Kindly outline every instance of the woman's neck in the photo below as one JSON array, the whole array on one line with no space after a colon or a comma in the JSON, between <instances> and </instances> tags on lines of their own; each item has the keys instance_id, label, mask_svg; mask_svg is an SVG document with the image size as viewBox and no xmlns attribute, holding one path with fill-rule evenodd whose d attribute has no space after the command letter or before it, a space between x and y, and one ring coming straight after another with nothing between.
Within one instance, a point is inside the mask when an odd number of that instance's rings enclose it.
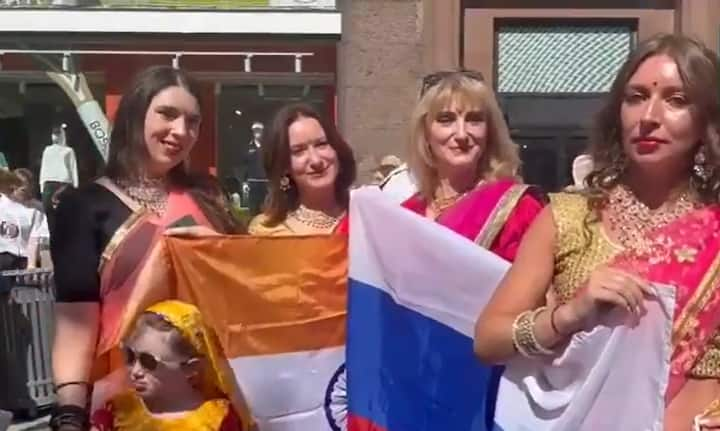
<instances>
[{"instance_id":1,"label":"woman's neck","mask_svg":"<svg viewBox=\"0 0 720 431\"><path fill-rule=\"evenodd\" d=\"M649 208L654 209L660 207L665 203L676 198L681 194L686 191L689 185L689 177L685 175L649 175L646 173L635 170L627 173L622 181L627 185L636 197Z\"/></svg>"},{"instance_id":2,"label":"woman's neck","mask_svg":"<svg viewBox=\"0 0 720 431\"><path fill-rule=\"evenodd\" d=\"M435 198L445 198L455 196L466 192L474 187L477 183L477 177L474 171L466 170L468 171L456 172L448 174L440 174L438 180L438 184L435 191Z\"/></svg>"},{"instance_id":3,"label":"woman's neck","mask_svg":"<svg viewBox=\"0 0 720 431\"><path fill-rule=\"evenodd\" d=\"M331 216L339 216L344 210L332 194L328 195L310 196L300 196L299 203L301 205L308 209L321 212Z\"/></svg>"}]
</instances>

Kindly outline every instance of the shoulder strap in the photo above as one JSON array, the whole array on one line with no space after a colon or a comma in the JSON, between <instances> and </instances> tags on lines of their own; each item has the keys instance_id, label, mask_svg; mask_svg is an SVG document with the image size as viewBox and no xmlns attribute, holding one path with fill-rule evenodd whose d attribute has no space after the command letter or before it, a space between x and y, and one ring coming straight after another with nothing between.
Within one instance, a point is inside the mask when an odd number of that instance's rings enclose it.
<instances>
[{"instance_id":1,"label":"shoulder strap","mask_svg":"<svg viewBox=\"0 0 720 431\"><path fill-rule=\"evenodd\" d=\"M127 195L121 188L116 185L113 181L106 177L101 177L97 179L96 178L95 183L105 188L112 193L132 211L135 212L139 212L143 209L139 204Z\"/></svg>"},{"instance_id":2,"label":"shoulder strap","mask_svg":"<svg viewBox=\"0 0 720 431\"><path fill-rule=\"evenodd\" d=\"M502 229L521 198L530 186L523 184L514 184L506 191L498 202L481 230L475 239L475 243L484 248L489 249Z\"/></svg>"}]
</instances>

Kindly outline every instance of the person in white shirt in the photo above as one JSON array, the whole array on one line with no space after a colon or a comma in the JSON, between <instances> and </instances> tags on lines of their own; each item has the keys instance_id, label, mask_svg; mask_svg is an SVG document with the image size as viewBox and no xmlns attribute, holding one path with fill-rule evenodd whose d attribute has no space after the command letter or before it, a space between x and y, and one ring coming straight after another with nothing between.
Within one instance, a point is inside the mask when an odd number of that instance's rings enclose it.
<instances>
[{"instance_id":1,"label":"person in white shirt","mask_svg":"<svg viewBox=\"0 0 720 431\"><path fill-rule=\"evenodd\" d=\"M67 145L64 125L53 127L51 137L52 143L44 149L41 162L40 174L39 181L40 191L43 197L43 203L46 212L50 212L53 206L53 197L64 188L69 185L76 187L78 186L78 176L76 156L73 148Z\"/></svg>"},{"instance_id":2,"label":"person in white shirt","mask_svg":"<svg viewBox=\"0 0 720 431\"><path fill-rule=\"evenodd\" d=\"M49 239L49 232L46 219L42 212L34 208L28 207L12 198L15 190L23 185L22 180L12 172L1 170L0 175L0 270L19 269L31 269L37 267L39 243Z\"/></svg>"}]
</instances>

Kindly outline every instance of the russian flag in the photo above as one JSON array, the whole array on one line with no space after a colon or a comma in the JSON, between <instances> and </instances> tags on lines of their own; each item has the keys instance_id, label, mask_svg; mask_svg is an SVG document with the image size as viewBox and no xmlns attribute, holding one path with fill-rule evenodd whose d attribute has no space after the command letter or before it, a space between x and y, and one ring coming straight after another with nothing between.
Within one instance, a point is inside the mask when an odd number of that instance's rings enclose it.
<instances>
[{"instance_id":1,"label":"russian flag","mask_svg":"<svg viewBox=\"0 0 720 431\"><path fill-rule=\"evenodd\" d=\"M442 226L431 222L393 203L378 191L368 188L353 192L350 213L350 247L347 359L349 398L348 428L353 431L487 430L487 401L493 369L479 363L472 351L474 322L507 269L507 262Z\"/></svg>"}]
</instances>

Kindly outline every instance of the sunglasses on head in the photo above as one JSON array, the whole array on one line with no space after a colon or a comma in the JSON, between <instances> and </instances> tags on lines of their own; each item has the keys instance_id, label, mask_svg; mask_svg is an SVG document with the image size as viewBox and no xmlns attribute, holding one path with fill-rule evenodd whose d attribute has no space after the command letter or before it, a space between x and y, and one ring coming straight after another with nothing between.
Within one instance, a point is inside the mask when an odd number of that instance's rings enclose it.
<instances>
[{"instance_id":1,"label":"sunglasses on head","mask_svg":"<svg viewBox=\"0 0 720 431\"><path fill-rule=\"evenodd\" d=\"M169 361L163 360L147 352L139 352L125 345L122 349L125 362L127 366L131 366L138 362L142 368L148 371L153 371L157 369L160 364L180 366L188 364L194 361L197 358L192 358L182 361Z\"/></svg>"},{"instance_id":2,"label":"sunglasses on head","mask_svg":"<svg viewBox=\"0 0 720 431\"><path fill-rule=\"evenodd\" d=\"M425 76L422 81L420 96L422 96L431 88L436 86L444 79L452 76L459 75L480 82L484 82L484 77L480 72L471 70L460 70L458 71L441 71L432 73Z\"/></svg>"}]
</instances>

